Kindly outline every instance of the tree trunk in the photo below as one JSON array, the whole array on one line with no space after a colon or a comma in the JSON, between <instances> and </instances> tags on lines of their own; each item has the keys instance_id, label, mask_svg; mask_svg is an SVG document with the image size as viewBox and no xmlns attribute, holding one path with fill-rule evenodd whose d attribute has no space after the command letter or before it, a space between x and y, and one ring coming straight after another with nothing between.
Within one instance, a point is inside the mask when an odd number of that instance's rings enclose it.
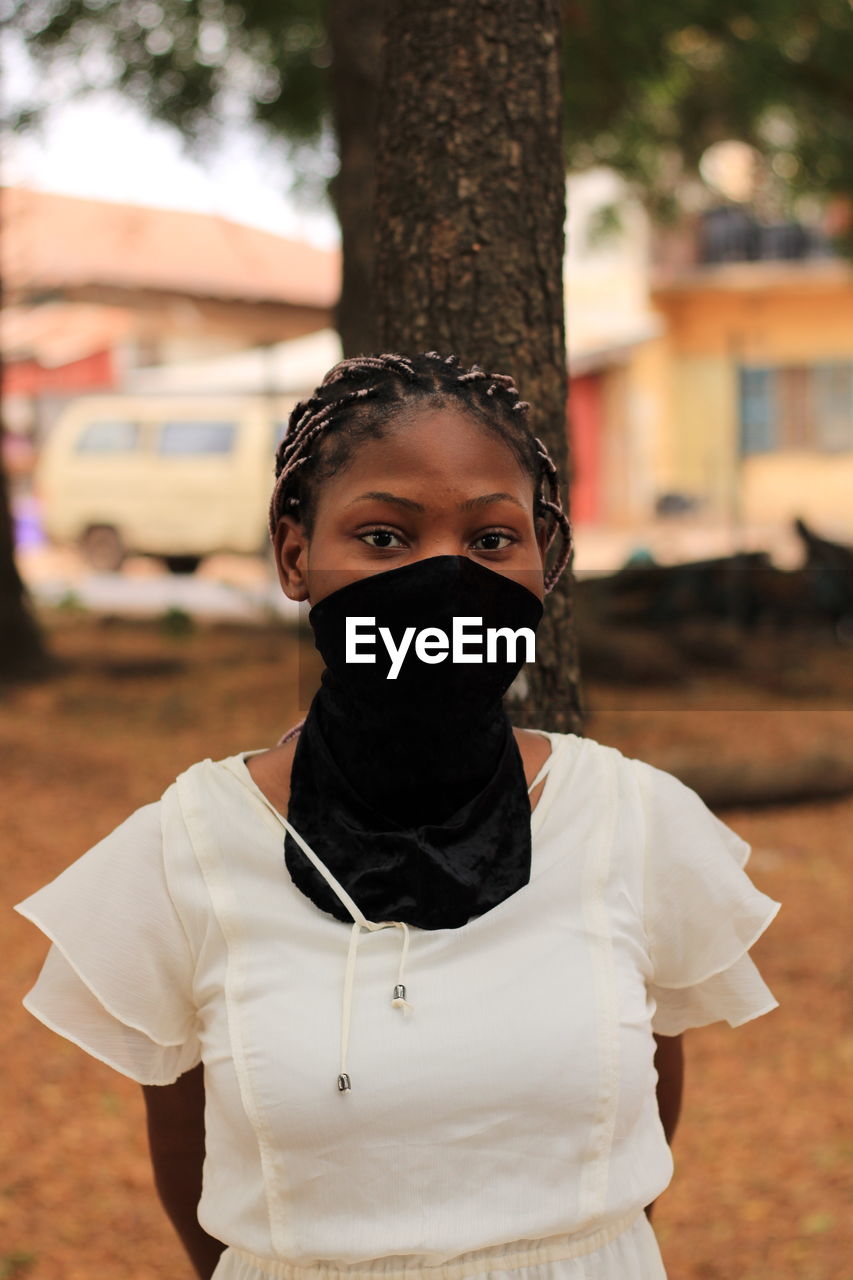
<instances>
[{"instance_id":1,"label":"tree trunk","mask_svg":"<svg viewBox=\"0 0 853 1280\"><path fill-rule=\"evenodd\" d=\"M33 678L44 674L49 666L49 660L15 561L14 533L9 493L3 458L3 438L5 429L2 400L3 364L0 355L0 683ZM0 281L0 312L4 304L3 288Z\"/></svg>"},{"instance_id":2,"label":"tree trunk","mask_svg":"<svg viewBox=\"0 0 853 1280\"><path fill-rule=\"evenodd\" d=\"M13 528L6 477L0 448L0 682L7 682L40 676L47 670L48 662L39 631L30 608L26 592L15 563ZM2 442L3 427L0 422L0 447Z\"/></svg>"},{"instance_id":3,"label":"tree trunk","mask_svg":"<svg viewBox=\"0 0 853 1280\"><path fill-rule=\"evenodd\" d=\"M376 350L373 277L374 273L374 216L377 109L382 73L383 37L387 0L330 0L328 11L329 34L332 51L330 78L333 117L341 166L329 186L342 234L343 268L341 294L338 306L337 323L345 357Z\"/></svg>"},{"instance_id":4,"label":"tree trunk","mask_svg":"<svg viewBox=\"0 0 853 1280\"><path fill-rule=\"evenodd\" d=\"M524 399L533 403L532 429L544 439L566 482L566 374L563 293L565 182L561 128L562 110L559 3L555 0L393 0L389 5L384 76L378 127L376 219L376 302L378 347L383 350L456 352L465 362L513 375ZM527 693L515 718L521 723L580 733L582 719L577 650L572 622L570 573L551 595L537 642L538 662L528 670Z\"/></svg>"}]
</instances>

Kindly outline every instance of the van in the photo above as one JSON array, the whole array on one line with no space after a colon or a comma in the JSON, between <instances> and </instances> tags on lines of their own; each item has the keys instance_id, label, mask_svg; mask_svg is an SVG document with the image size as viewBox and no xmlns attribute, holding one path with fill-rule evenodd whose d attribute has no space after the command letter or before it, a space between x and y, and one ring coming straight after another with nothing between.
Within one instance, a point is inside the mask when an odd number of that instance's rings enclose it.
<instances>
[{"instance_id":1,"label":"van","mask_svg":"<svg viewBox=\"0 0 853 1280\"><path fill-rule=\"evenodd\" d=\"M268 545L267 508L274 481L274 455L297 397L259 396L83 396L63 411L44 446L35 474L45 533L56 543L77 543L89 564L100 571L117 571L128 552L162 557L173 572L193 572L204 557L215 552L262 553Z\"/></svg>"}]
</instances>

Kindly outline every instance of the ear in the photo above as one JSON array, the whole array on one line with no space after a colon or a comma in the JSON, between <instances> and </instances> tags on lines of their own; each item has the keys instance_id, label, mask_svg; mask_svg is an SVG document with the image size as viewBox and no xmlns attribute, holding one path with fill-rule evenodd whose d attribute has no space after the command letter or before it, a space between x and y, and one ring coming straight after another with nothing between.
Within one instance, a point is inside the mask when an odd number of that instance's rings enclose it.
<instances>
[{"instance_id":1,"label":"ear","mask_svg":"<svg viewBox=\"0 0 853 1280\"><path fill-rule=\"evenodd\" d=\"M308 599L308 593L306 572L307 562L308 539L302 524L290 516L281 516L277 524L273 541L276 566L280 584L285 595L295 601L304 601Z\"/></svg>"}]
</instances>

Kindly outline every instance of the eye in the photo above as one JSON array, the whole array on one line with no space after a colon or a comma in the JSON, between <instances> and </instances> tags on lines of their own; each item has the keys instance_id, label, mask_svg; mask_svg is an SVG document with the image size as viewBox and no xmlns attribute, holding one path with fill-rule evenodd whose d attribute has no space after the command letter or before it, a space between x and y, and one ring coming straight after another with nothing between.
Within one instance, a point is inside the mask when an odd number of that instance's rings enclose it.
<instances>
[{"instance_id":1,"label":"eye","mask_svg":"<svg viewBox=\"0 0 853 1280\"><path fill-rule=\"evenodd\" d=\"M367 545L379 549L391 548L397 546L404 546L398 535L388 528L375 528L358 535L360 540L364 541Z\"/></svg>"},{"instance_id":2,"label":"eye","mask_svg":"<svg viewBox=\"0 0 853 1280\"><path fill-rule=\"evenodd\" d=\"M510 534L497 530L491 530L480 535L475 540L473 545L481 544L480 550L488 551L503 550L518 540Z\"/></svg>"}]
</instances>

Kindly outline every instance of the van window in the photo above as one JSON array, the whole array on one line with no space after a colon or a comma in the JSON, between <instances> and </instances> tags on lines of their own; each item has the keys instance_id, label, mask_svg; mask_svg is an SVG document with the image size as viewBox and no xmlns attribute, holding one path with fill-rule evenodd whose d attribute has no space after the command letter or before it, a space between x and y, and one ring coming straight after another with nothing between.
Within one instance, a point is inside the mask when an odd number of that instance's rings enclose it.
<instances>
[{"instance_id":1,"label":"van window","mask_svg":"<svg viewBox=\"0 0 853 1280\"><path fill-rule=\"evenodd\" d=\"M139 434L139 424L130 422L105 420L92 422L84 427L76 441L75 452L87 454L118 454L134 451L137 446Z\"/></svg>"},{"instance_id":2,"label":"van window","mask_svg":"<svg viewBox=\"0 0 853 1280\"><path fill-rule=\"evenodd\" d=\"M236 434L236 426L235 422L213 421L172 421L164 424L159 435L158 452L165 455L176 456L223 455L232 452Z\"/></svg>"}]
</instances>

